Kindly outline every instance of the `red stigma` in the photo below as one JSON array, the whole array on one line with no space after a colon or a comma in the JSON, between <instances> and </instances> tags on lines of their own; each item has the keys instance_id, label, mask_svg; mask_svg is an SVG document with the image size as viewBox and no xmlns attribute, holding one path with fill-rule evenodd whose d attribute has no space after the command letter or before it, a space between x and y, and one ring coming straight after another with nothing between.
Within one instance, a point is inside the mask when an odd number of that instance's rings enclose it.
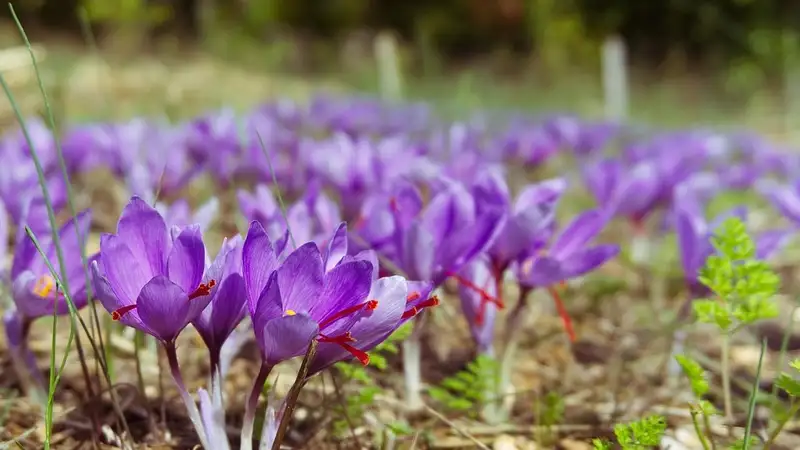
<instances>
[{"instance_id":1,"label":"red stigma","mask_svg":"<svg viewBox=\"0 0 800 450\"><path fill-rule=\"evenodd\" d=\"M477 325L482 325L487 304L492 303L499 309L504 309L504 303L500 298L490 295L486 289L478 286L471 281L455 273L449 272L448 275L457 281L461 285L479 294L481 298L479 308L477 313L475 319Z\"/></svg>"},{"instance_id":2,"label":"red stigma","mask_svg":"<svg viewBox=\"0 0 800 450\"><path fill-rule=\"evenodd\" d=\"M347 308L336 313L326 318L326 319L319 323L320 328L324 328L334 322L345 317L350 316L363 310L371 311L376 309L378 305L378 301L373 299L363 303Z\"/></svg>"},{"instance_id":3,"label":"red stigma","mask_svg":"<svg viewBox=\"0 0 800 450\"><path fill-rule=\"evenodd\" d=\"M191 300L199 297L206 296L210 294L210 290L216 285L216 281L212 279L208 283L204 283L200 284L196 290L189 294L189 300Z\"/></svg>"},{"instance_id":4,"label":"red stigma","mask_svg":"<svg viewBox=\"0 0 800 450\"><path fill-rule=\"evenodd\" d=\"M552 297L555 303L558 313L561 318L566 332L571 342L576 342L576 337L571 318L570 317L563 303L557 290L553 287L549 287L548 290Z\"/></svg>"},{"instance_id":5,"label":"red stigma","mask_svg":"<svg viewBox=\"0 0 800 450\"><path fill-rule=\"evenodd\" d=\"M405 311L402 316L402 319L408 319L416 316L423 309L436 306L440 303L438 297L434 295Z\"/></svg>"},{"instance_id":6,"label":"red stigma","mask_svg":"<svg viewBox=\"0 0 800 450\"><path fill-rule=\"evenodd\" d=\"M322 335L317 340L322 343L333 343L338 345L347 351L357 359L365 366L369 364L370 358L367 353L350 345L350 342L356 342L349 331L341 335L331 337Z\"/></svg>"},{"instance_id":7,"label":"red stigma","mask_svg":"<svg viewBox=\"0 0 800 450\"><path fill-rule=\"evenodd\" d=\"M389 204L390 208L393 212L399 212L399 209L396 197L392 196L389 200Z\"/></svg>"},{"instance_id":8,"label":"red stigma","mask_svg":"<svg viewBox=\"0 0 800 450\"><path fill-rule=\"evenodd\" d=\"M416 292L413 292L407 296L407 303L412 302L420 298L421 296L421 294L420 293L415 291Z\"/></svg>"},{"instance_id":9,"label":"red stigma","mask_svg":"<svg viewBox=\"0 0 800 450\"><path fill-rule=\"evenodd\" d=\"M112 316L112 320L117 321L121 320L122 317L129 312L135 309L136 309L137 305L136 304L132 304L120 308L116 310L111 313Z\"/></svg>"}]
</instances>

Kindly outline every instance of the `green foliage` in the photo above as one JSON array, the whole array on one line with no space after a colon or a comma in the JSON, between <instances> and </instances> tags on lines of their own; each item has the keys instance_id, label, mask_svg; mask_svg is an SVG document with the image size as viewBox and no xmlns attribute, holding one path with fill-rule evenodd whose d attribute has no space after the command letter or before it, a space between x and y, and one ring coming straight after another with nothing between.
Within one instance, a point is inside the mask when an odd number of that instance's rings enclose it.
<instances>
[{"instance_id":1,"label":"green foliage","mask_svg":"<svg viewBox=\"0 0 800 450\"><path fill-rule=\"evenodd\" d=\"M675 358L689 379L694 394L697 399L701 398L709 391L709 384L707 380L707 376L705 371L699 363L685 355L676 355Z\"/></svg>"},{"instance_id":2,"label":"green foliage","mask_svg":"<svg viewBox=\"0 0 800 450\"><path fill-rule=\"evenodd\" d=\"M344 435L350 430L350 424L362 417L366 409L374 403L375 397L382 392L382 388L376 384L364 366L350 362L340 362L333 367L350 383L356 383L360 386L354 394L345 396L343 405L337 404L334 411L341 417L333 422L333 432L338 435ZM378 370L383 371L388 367L387 354L395 354L399 351L398 344L409 336L412 330L412 324L408 322L397 330L385 341L377 346L369 353L371 366ZM399 422L386 425L396 435L403 435L412 432L405 423Z\"/></svg>"},{"instance_id":3,"label":"green foliage","mask_svg":"<svg viewBox=\"0 0 800 450\"><path fill-rule=\"evenodd\" d=\"M537 423L539 431L536 434L536 441L543 447L552 447L557 441L557 435L552 428L563 421L565 412L565 403L563 397L556 392L550 391L537 402L535 410L536 411Z\"/></svg>"},{"instance_id":4,"label":"green foliage","mask_svg":"<svg viewBox=\"0 0 800 450\"><path fill-rule=\"evenodd\" d=\"M499 372L499 363L494 359L485 355L479 355L476 359L468 364L467 368L442 381L439 386L435 386L428 389L428 394L444 408L450 411L463 412L467 411L473 416L477 415L480 406L485 404L489 400L486 396L488 392L494 392L494 389L490 389L498 384Z\"/></svg>"},{"instance_id":5,"label":"green foliage","mask_svg":"<svg viewBox=\"0 0 800 450\"><path fill-rule=\"evenodd\" d=\"M777 304L772 300L778 289L780 282L778 275L763 261L756 259L756 249L754 241L747 232L745 223L736 217L731 217L724 222L712 239L712 244L718 254L710 255L698 279L715 294L717 298L694 301L693 307L699 321L716 324L723 332L732 333L742 326L764 319L773 318L778 315Z\"/></svg>"},{"instance_id":6,"label":"green foliage","mask_svg":"<svg viewBox=\"0 0 800 450\"><path fill-rule=\"evenodd\" d=\"M627 424L617 424L614 428L614 432L618 442L624 450L643 450L659 446L662 438L666 430L666 421L664 417L659 415L653 415L644 418L638 421L631 422Z\"/></svg>"},{"instance_id":7,"label":"green foliage","mask_svg":"<svg viewBox=\"0 0 800 450\"><path fill-rule=\"evenodd\" d=\"M162 4L156 4L142 0L83 0L81 5L90 21L97 22L115 23L117 24L154 25L162 23L168 20L172 15L172 11L169 6Z\"/></svg>"},{"instance_id":8,"label":"green foliage","mask_svg":"<svg viewBox=\"0 0 800 450\"><path fill-rule=\"evenodd\" d=\"M780 373L778 377L775 381L776 386L787 393L791 397L800 398L800 380L799 380L787 373ZM800 371L800 359L796 359L789 364L794 368L794 369Z\"/></svg>"}]
</instances>

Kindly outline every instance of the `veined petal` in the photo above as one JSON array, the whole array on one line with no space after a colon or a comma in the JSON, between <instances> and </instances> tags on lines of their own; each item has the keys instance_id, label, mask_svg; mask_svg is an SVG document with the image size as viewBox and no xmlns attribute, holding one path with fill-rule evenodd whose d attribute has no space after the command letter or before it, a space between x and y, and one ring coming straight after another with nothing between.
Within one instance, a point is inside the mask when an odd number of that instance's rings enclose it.
<instances>
[{"instance_id":1,"label":"veined petal","mask_svg":"<svg viewBox=\"0 0 800 450\"><path fill-rule=\"evenodd\" d=\"M115 294L107 279L103 275L97 262L91 264L93 288L95 296L109 313L112 313L123 307L135 304L136 296L132 299L122 298ZM136 309L133 309L121 317L120 322L126 325L147 333L152 334L148 328L143 324Z\"/></svg>"},{"instance_id":2,"label":"veined petal","mask_svg":"<svg viewBox=\"0 0 800 450\"><path fill-rule=\"evenodd\" d=\"M296 312L310 314L312 309L318 304L323 288L324 269L321 255L315 243L308 242L299 247L289 255L277 271L283 306L285 310L292 310Z\"/></svg>"},{"instance_id":3,"label":"veined petal","mask_svg":"<svg viewBox=\"0 0 800 450\"><path fill-rule=\"evenodd\" d=\"M323 256L326 272L330 270L342 261L342 259L347 253L348 249L347 230L347 226L346 222L342 222L337 228L329 242L326 251Z\"/></svg>"},{"instance_id":4,"label":"veined petal","mask_svg":"<svg viewBox=\"0 0 800 450\"><path fill-rule=\"evenodd\" d=\"M172 342L188 323L196 317L189 317L192 310L191 303L201 301L200 299L189 300L187 293L179 286L164 276L156 276L144 286L137 300L137 311L141 320L154 336L164 342Z\"/></svg>"},{"instance_id":5,"label":"veined petal","mask_svg":"<svg viewBox=\"0 0 800 450\"><path fill-rule=\"evenodd\" d=\"M246 289L249 308L251 313L255 310L255 306L271 275L277 267L277 260L272 245L268 236L262 225L256 221L252 221L243 245L242 254L242 271Z\"/></svg>"},{"instance_id":6,"label":"veined petal","mask_svg":"<svg viewBox=\"0 0 800 450\"><path fill-rule=\"evenodd\" d=\"M166 273L166 260L170 244L166 223L163 218L158 212L139 197L133 197L123 210L118 223L117 234L130 250L136 261L140 261L141 268L149 278Z\"/></svg>"},{"instance_id":7,"label":"veined petal","mask_svg":"<svg viewBox=\"0 0 800 450\"><path fill-rule=\"evenodd\" d=\"M118 235L103 234L100 241L102 268L112 290L123 304L133 304L138 297L143 286L153 278L149 276L149 270L142 266L148 262L138 260L133 252Z\"/></svg>"},{"instance_id":8,"label":"veined petal","mask_svg":"<svg viewBox=\"0 0 800 450\"><path fill-rule=\"evenodd\" d=\"M205 248L202 239L199 225L191 225L184 228L174 241L167 263L167 267L169 278L185 292L189 293L194 291L200 283L202 279L205 265Z\"/></svg>"},{"instance_id":9,"label":"veined petal","mask_svg":"<svg viewBox=\"0 0 800 450\"><path fill-rule=\"evenodd\" d=\"M318 325L314 320L302 313L291 316L279 317L268 321L263 327L259 344L265 363L272 365L305 354L310 343L319 333Z\"/></svg>"},{"instance_id":10,"label":"veined petal","mask_svg":"<svg viewBox=\"0 0 800 450\"><path fill-rule=\"evenodd\" d=\"M325 274L324 287L320 296L320 301L308 313L322 325L324 321L340 312L361 304L368 300L367 296L372 284L372 267L370 263L365 261L355 261L338 265L330 271ZM345 331L354 322L362 317L362 312L356 312L349 316L340 318L322 326L324 333L335 335Z\"/></svg>"}]
</instances>

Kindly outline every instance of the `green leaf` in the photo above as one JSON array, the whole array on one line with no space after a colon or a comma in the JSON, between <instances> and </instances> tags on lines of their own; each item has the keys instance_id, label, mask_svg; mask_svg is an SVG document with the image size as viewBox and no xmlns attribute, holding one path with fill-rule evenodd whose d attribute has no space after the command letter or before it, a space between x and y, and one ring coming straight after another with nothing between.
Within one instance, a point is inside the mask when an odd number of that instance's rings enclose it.
<instances>
[{"instance_id":1,"label":"green leaf","mask_svg":"<svg viewBox=\"0 0 800 450\"><path fill-rule=\"evenodd\" d=\"M706 394L709 390L709 384L707 380L707 376L705 371L699 363L685 355L676 355L675 358L689 379L695 397L700 398Z\"/></svg>"},{"instance_id":2,"label":"green leaf","mask_svg":"<svg viewBox=\"0 0 800 450\"><path fill-rule=\"evenodd\" d=\"M780 389L786 392L789 396L796 397L800 397L800 382L789 375L785 373L781 373L775 381L776 386Z\"/></svg>"}]
</instances>

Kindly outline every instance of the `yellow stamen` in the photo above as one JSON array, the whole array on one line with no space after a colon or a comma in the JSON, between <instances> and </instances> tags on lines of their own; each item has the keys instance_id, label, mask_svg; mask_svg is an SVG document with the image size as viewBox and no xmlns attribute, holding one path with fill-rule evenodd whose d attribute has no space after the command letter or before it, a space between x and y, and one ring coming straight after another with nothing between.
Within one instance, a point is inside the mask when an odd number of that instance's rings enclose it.
<instances>
[{"instance_id":1,"label":"yellow stamen","mask_svg":"<svg viewBox=\"0 0 800 450\"><path fill-rule=\"evenodd\" d=\"M41 275L36 281L32 290L34 294L42 298L46 298L55 290L56 284L54 279L49 275Z\"/></svg>"},{"instance_id":2,"label":"yellow stamen","mask_svg":"<svg viewBox=\"0 0 800 450\"><path fill-rule=\"evenodd\" d=\"M294 310L288 309L290 310L286 310L285 315L288 316L292 316L296 315L296 312Z\"/></svg>"}]
</instances>

